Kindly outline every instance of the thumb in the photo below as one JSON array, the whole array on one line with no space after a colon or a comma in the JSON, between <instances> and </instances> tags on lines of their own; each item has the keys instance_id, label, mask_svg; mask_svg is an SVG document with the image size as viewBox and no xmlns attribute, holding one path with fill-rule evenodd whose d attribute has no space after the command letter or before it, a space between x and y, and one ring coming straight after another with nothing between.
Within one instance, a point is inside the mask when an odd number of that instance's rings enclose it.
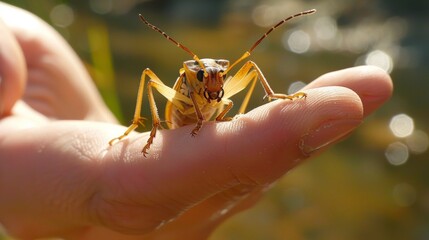
<instances>
[{"instance_id":1,"label":"thumb","mask_svg":"<svg viewBox=\"0 0 429 240\"><path fill-rule=\"evenodd\" d=\"M0 117L9 113L16 101L22 96L24 88L26 76L26 70L24 57L19 45L16 40L11 31L5 26L0 19L0 30L1 34L0 43Z\"/></svg>"}]
</instances>

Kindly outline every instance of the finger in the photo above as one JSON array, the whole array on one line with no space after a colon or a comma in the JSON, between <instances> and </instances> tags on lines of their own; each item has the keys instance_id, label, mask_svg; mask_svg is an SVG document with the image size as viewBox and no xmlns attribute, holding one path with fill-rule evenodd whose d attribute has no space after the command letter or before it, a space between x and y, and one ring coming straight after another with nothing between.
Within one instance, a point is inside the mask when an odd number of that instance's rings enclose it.
<instances>
[{"instance_id":1,"label":"finger","mask_svg":"<svg viewBox=\"0 0 429 240\"><path fill-rule=\"evenodd\" d=\"M133 214L146 217L129 217L130 208L115 218L106 215L107 212L118 210L127 199L118 200L121 204L104 204L117 196L103 191L98 197L100 207L97 215L109 226L121 231L141 230L142 225L157 227L163 221L177 217L177 213L217 194L240 185L266 186L270 184L310 155L322 150L341 138L361 123L363 109L359 97L350 89L339 87L328 87L307 90L307 99L292 101L276 101L260 107L230 122L220 123L206 123L199 135L194 138L189 136L193 126L189 126L170 131L160 131L150 152L149 159L142 158L140 151L148 135L132 137L113 146L105 158L106 169L110 169L108 176L105 180L110 185L120 185L124 192L131 193L138 188L141 192L127 198L146 206L151 204L151 210L143 208L137 210L133 208ZM168 206L169 211L153 212L156 207ZM155 201L158 206L152 206ZM126 221L120 217L127 217Z\"/></svg>"},{"instance_id":2,"label":"finger","mask_svg":"<svg viewBox=\"0 0 429 240\"><path fill-rule=\"evenodd\" d=\"M17 100L22 96L24 90L26 75L25 61L24 60L23 54L15 38L8 28L3 23L0 17L0 31L1 35L0 40L0 118L4 114L8 114Z\"/></svg>"},{"instance_id":3,"label":"finger","mask_svg":"<svg viewBox=\"0 0 429 240\"><path fill-rule=\"evenodd\" d=\"M106 107L86 70L78 57L62 37L50 26L34 15L26 11L4 3L0 3L0 15L5 23L13 33L24 53L29 73L27 87L24 97L25 102L36 110L51 118L58 119L83 119L116 122L110 112Z\"/></svg>"},{"instance_id":4,"label":"finger","mask_svg":"<svg viewBox=\"0 0 429 240\"><path fill-rule=\"evenodd\" d=\"M341 86L349 88L356 92L361 99L364 107L364 115L367 116L384 103L391 97L393 89L392 81L389 75L383 70L377 67L371 66L360 66L329 73L322 76L307 85L303 90L326 86Z\"/></svg>"}]
</instances>

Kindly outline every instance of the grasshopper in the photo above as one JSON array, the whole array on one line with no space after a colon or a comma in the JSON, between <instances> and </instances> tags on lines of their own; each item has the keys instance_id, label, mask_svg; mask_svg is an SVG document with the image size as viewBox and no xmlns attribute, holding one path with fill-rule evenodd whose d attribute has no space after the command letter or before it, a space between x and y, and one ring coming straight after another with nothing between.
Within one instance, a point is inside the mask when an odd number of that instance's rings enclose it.
<instances>
[{"instance_id":1,"label":"grasshopper","mask_svg":"<svg viewBox=\"0 0 429 240\"><path fill-rule=\"evenodd\" d=\"M215 115L215 121L228 121L232 119L225 116L233 106L233 102L229 98L233 96L247 87L251 83L237 114L244 114L258 79L261 83L268 99L285 99L306 98L306 93L298 92L291 95L280 94L274 92L258 66L252 61L247 61L232 77L227 75L233 67L250 56L252 51L274 30L284 23L296 17L314 13L317 11L313 9L292 15L282 20L272 27L259 38L248 51L231 64L228 60L222 59L200 58L188 48L172 38L156 26L150 23L140 14L139 16L143 23L153 30L159 33L191 56L192 60L185 61L179 72L180 74L172 88L165 85L153 71L148 68L143 70L140 80L135 111L132 123L123 134L109 141L109 146L121 140L143 123L144 118L141 117L141 108L145 81L148 77L147 87L150 110L152 117L152 127L149 138L142 150L144 157L148 152L158 130L161 126L161 122L152 90L155 89L168 100L165 113L167 126L172 129L191 124L196 124L190 134L195 137L202 127L203 121L212 119Z\"/></svg>"}]
</instances>

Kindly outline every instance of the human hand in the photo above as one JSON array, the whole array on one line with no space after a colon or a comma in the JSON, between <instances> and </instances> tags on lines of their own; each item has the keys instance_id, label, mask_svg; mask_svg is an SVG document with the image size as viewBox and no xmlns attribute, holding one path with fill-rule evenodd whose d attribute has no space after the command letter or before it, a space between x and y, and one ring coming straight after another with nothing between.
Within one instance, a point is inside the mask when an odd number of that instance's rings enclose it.
<instances>
[{"instance_id":1,"label":"human hand","mask_svg":"<svg viewBox=\"0 0 429 240\"><path fill-rule=\"evenodd\" d=\"M303 161L323 151L343 138L359 125L361 121L389 98L392 90L391 80L386 73L376 67L358 67L326 74L309 84L304 90L309 96L305 99L290 101L274 101L257 108L230 122L206 122L196 138L188 136L193 126L159 132L147 158L142 157L141 149L148 137L148 133L132 135L109 148L107 142L124 131L124 127L118 126L100 99L81 63L64 41L49 27L31 14L0 3L0 17L6 25L0 25L0 74L2 81L0 88L0 102L2 106L0 126L0 221L12 235L25 239L56 236L77 239L141 239L143 233L146 239L204 239L226 218L253 205L262 193L276 180Z\"/></svg>"}]
</instances>

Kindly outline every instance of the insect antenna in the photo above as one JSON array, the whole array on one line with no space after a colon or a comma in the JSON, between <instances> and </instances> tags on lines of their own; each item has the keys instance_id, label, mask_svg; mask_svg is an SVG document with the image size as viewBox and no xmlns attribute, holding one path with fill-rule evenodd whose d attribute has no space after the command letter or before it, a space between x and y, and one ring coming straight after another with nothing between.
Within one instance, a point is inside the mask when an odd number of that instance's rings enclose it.
<instances>
[{"instance_id":1,"label":"insect antenna","mask_svg":"<svg viewBox=\"0 0 429 240\"><path fill-rule=\"evenodd\" d=\"M249 53L253 51L262 41L264 39L274 30L286 22L294 18L301 16L315 13L316 11L315 9L311 9L311 10L304 11L290 16L282 20L268 30L265 34L260 37L248 51Z\"/></svg>"},{"instance_id":2,"label":"insect antenna","mask_svg":"<svg viewBox=\"0 0 429 240\"><path fill-rule=\"evenodd\" d=\"M178 47L182 49L192 56L192 58L196 61L197 61L200 66L204 71L204 76L207 77L208 75L205 68L204 64L201 61L196 54L195 54L188 48L169 36L169 35L156 26L147 21L140 13L139 16L143 23L147 25L148 27L164 36L166 39L170 41Z\"/></svg>"},{"instance_id":3,"label":"insect antenna","mask_svg":"<svg viewBox=\"0 0 429 240\"><path fill-rule=\"evenodd\" d=\"M316 9L312 9L310 10L304 11L290 16L282 20L276 24L272 27L259 38L248 51L247 51L237 60L231 65L228 68L228 69L223 72L223 76L224 75L237 64L246 58L250 56L251 52L274 30L286 22L294 18L305 15L312 14L316 12Z\"/></svg>"}]
</instances>

